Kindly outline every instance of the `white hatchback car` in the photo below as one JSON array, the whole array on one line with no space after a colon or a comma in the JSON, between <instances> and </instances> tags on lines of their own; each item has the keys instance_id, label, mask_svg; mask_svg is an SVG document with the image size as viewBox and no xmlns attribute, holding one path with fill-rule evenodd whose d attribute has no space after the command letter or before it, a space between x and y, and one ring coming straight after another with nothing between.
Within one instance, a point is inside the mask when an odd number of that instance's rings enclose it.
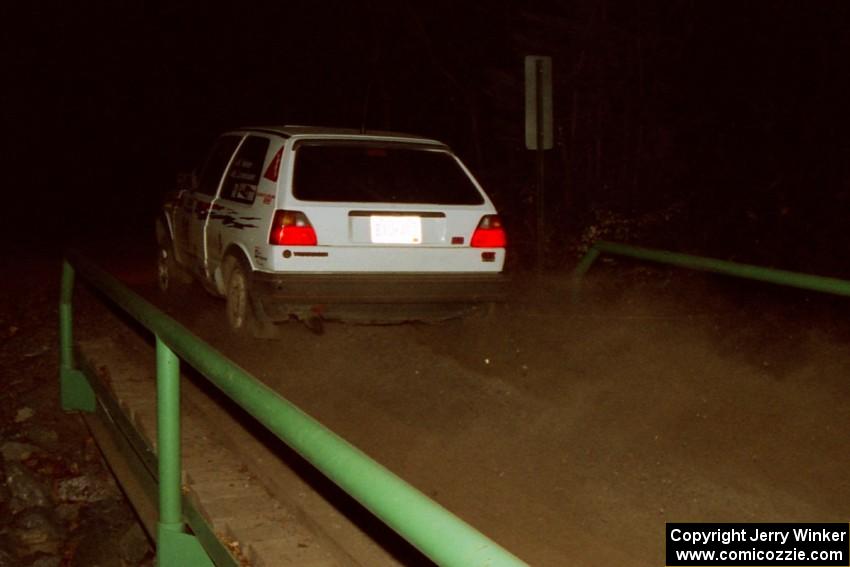
<instances>
[{"instance_id":1,"label":"white hatchback car","mask_svg":"<svg viewBox=\"0 0 850 567\"><path fill-rule=\"evenodd\" d=\"M438 319L459 315L478 304L502 300L506 237L497 211L470 172L446 145L435 140L404 134L295 126L235 129L219 137L189 187L177 192L165 205L156 227L159 246L158 279L161 290L169 290L184 271L192 274L211 292L227 299L227 320L232 330L241 330L297 318L320 330L321 319L385 322Z\"/></svg>"}]
</instances>

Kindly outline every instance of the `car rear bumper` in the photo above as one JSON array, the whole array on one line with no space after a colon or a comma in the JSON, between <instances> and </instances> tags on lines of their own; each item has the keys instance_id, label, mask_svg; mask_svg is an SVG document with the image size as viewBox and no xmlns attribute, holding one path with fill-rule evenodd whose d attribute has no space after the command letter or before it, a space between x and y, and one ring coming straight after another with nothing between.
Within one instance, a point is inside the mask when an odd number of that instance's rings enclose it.
<instances>
[{"instance_id":1,"label":"car rear bumper","mask_svg":"<svg viewBox=\"0 0 850 567\"><path fill-rule=\"evenodd\" d=\"M358 305L367 312L394 313L389 319L400 320L418 319L420 313L459 313L470 305L505 301L508 278L502 273L410 274L274 274L254 272L252 280L252 294L260 303L266 319L284 320L290 315L303 316L308 312L332 317L335 312L351 313Z\"/></svg>"},{"instance_id":2,"label":"car rear bumper","mask_svg":"<svg viewBox=\"0 0 850 567\"><path fill-rule=\"evenodd\" d=\"M254 272L251 291L260 297L287 302L312 303L429 303L452 302L481 302L504 301L506 293L506 275L499 273L484 273L432 274L426 273L406 274L274 274Z\"/></svg>"}]
</instances>

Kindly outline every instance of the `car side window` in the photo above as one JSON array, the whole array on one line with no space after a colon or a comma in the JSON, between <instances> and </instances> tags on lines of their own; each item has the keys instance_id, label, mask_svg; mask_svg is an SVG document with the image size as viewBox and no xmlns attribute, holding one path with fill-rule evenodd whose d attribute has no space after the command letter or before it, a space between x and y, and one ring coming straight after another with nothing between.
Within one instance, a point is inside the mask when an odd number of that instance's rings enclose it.
<instances>
[{"instance_id":1,"label":"car side window","mask_svg":"<svg viewBox=\"0 0 850 567\"><path fill-rule=\"evenodd\" d=\"M244 142L237 153L225 177L221 192L222 198L248 204L253 204L255 198L265 158L270 142L268 138L257 136L249 136Z\"/></svg>"},{"instance_id":2,"label":"car side window","mask_svg":"<svg viewBox=\"0 0 850 567\"><path fill-rule=\"evenodd\" d=\"M195 191L202 194L213 196L217 190L223 174L226 167L241 138L234 135L229 135L219 138L208 155L199 176L198 186L196 187Z\"/></svg>"}]
</instances>

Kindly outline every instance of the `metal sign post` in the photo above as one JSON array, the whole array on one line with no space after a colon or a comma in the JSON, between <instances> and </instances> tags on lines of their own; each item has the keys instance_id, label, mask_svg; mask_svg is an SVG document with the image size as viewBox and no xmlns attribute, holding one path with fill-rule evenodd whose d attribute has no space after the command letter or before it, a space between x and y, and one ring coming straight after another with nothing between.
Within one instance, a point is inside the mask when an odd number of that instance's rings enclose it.
<instances>
[{"instance_id":1,"label":"metal sign post","mask_svg":"<svg viewBox=\"0 0 850 567\"><path fill-rule=\"evenodd\" d=\"M551 78L551 56L525 56L526 104L525 139L526 147L531 150L536 150L537 158L536 223L537 241L536 264L538 270L542 270L546 250L545 235L545 191L544 178L545 168L544 151L553 147L552 93Z\"/></svg>"}]
</instances>

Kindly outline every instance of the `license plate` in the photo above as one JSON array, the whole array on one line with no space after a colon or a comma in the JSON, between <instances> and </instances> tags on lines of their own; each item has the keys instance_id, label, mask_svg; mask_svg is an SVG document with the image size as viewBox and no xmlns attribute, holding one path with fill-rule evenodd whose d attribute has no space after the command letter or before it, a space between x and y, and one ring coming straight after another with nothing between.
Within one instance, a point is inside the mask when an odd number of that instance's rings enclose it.
<instances>
[{"instance_id":1,"label":"license plate","mask_svg":"<svg viewBox=\"0 0 850 567\"><path fill-rule=\"evenodd\" d=\"M385 244L420 244L422 240L421 218L417 216L370 216L371 242Z\"/></svg>"}]
</instances>

